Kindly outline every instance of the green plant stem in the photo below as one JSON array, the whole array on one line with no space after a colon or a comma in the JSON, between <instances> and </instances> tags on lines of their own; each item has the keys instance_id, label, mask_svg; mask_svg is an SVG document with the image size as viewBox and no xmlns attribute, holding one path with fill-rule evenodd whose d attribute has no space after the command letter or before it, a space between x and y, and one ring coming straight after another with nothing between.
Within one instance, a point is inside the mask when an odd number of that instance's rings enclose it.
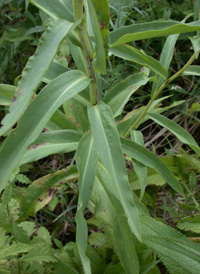
<instances>
[{"instance_id":1,"label":"green plant stem","mask_svg":"<svg viewBox=\"0 0 200 274\"><path fill-rule=\"evenodd\" d=\"M155 91L150 100L144 109L144 110L135 122L127 131L123 136L123 137L127 138L129 136L130 132L131 129L135 129L139 124L140 122L144 117L148 111L154 101L157 97L163 90L167 85L181 75L193 62L196 58L194 53L192 56L186 64L178 72L168 79Z\"/></svg>"},{"instance_id":2,"label":"green plant stem","mask_svg":"<svg viewBox=\"0 0 200 274\"><path fill-rule=\"evenodd\" d=\"M97 90L96 75L92 65L93 56L93 52L86 28L86 24L82 22L78 28L78 32L82 47L84 57L87 69L87 73L88 77L93 79L89 87L90 95L90 100L92 105L98 104L97 103ZM74 0L73 3L74 12L74 16L75 20L81 19L85 20L83 18L83 0Z\"/></svg>"}]
</instances>

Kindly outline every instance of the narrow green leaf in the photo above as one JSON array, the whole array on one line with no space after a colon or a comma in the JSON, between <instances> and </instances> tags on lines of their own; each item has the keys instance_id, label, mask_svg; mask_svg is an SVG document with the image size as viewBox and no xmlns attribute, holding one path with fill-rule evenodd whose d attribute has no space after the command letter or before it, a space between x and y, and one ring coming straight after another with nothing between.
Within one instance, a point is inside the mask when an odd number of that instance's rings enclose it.
<instances>
[{"instance_id":1,"label":"narrow green leaf","mask_svg":"<svg viewBox=\"0 0 200 274\"><path fill-rule=\"evenodd\" d=\"M120 139L117 130L115 122L110 108L102 102L101 102L95 106L88 106L88 113L91 126L92 133L94 137L94 141L98 156L110 174L113 181L112 182L115 186L116 192L126 214L131 229L136 236L141 240L141 236L140 225L138 219L138 213L134 203L133 197L131 192L127 174L123 156L121 148Z\"/></svg>"},{"instance_id":2,"label":"narrow green leaf","mask_svg":"<svg viewBox=\"0 0 200 274\"><path fill-rule=\"evenodd\" d=\"M99 72L105 74L106 72L106 55L105 51L106 45L105 41L107 40L108 42L108 37L109 33L107 28L109 20L109 8L107 0L100 0L102 1L94 0L87 0L93 31L95 39L95 43L96 55L95 59L93 61L93 65L96 72Z\"/></svg>"},{"instance_id":3,"label":"narrow green leaf","mask_svg":"<svg viewBox=\"0 0 200 274\"><path fill-rule=\"evenodd\" d=\"M166 181L171 187L175 189L178 193L183 194L183 192L182 188L180 184L172 173L169 169L158 157L148 150L140 145L132 141L122 138L121 139L123 153L133 158L133 159L138 161L144 165L148 167L150 167L156 170Z\"/></svg>"},{"instance_id":4,"label":"narrow green leaf","mask_svg":"<svg viewBox=\"0 0 200 274\"><path fill-rule=\"evenodd\" d=\"M72 26L73 24L63 20L57 20L48 27L45 32L40 39L39 45L34 55L30 57L22 74L22 78L19 82L15 95L15 100L11 105L9 111L10 111L1 122L2 126L0 130L0 135L4 134L7 130L13 126L24 112L26 108L30 101L31 97L36 90L48 68L54 57L60 44Z\"/></svg>"},{"instance_id":5,"label":"narrow green leaf","mask_svg":"<svg viewBox=\"0 0 200 274\"><path fill-rule=\"evenodd\" d=\"M83 73L79 71L71 71L65 73L58 77L47 85L32 102L26 110L24 114L21 118L15 130L12 130L8 137L4 143L0 151L0 166L1 182L0 191L4 188L9 179L11 173L16 167L19 163L29 144L35 140L43 129L52 115L63 103L65 101L70 99L88 86L91 80Z\"/></svg>"},{"instance_id":6,"label":"narrow green leaf","mask_svg":"<svg viewBox=\"0 0 200 274\"><path fill-rule=\"evenodd\" d=\"M54 186L59 186L57 185L62 184L65 182L76 179L78 177L78 173L76 167L73 166L69 167L69 168L57 171L56 173L47 175L33 182L26 190L26 192L22 197L20 204L20 220L26 219L29 215L34 216L36 212L46 205L44 203L42 207L41 208L42 199L39 198L45 194L46 194L50 196L48 190Z\"/></svg>"},{"instance_id":7,"label":"narrow green leaf","mask_svg":"<svg viewBox=\"0 0 200 274\"><path fill-rule=\"evenodd\" d=\"M185 71L184 71L182 75L189 75L196 76L200 76L200 66L194 65L189 66Z\"/></svg>"},{"instance_id":8,"label":"narrow green leaf","mask_svg":"<svg viewBox=\"0 0 200 274\"><path fill-rule=\"evenodd\" d=\"M79 182L78 184L79 188L79 192L78 207L76 215L77 229L77 244L83 267L85 274L91 274L91 269L90 262L87 256L86 257L87 244L88 232L86 220L84 218L84 211L89 201L92 192L93 186L95 179L96 171L98 160L95 149L93 137L91 133L85 133L80 141L76 156L77 167L79 172Z\"/></svg>"},{"instance_id":9,"label":"narrow green leaf","mask_svg":"<svg viewBox=\"0 0 200 274\"><path fill-rule=\"evenodd\" d=\"M103 202L95 206L99 209L95 213L99 217L98 212L105 212L102 221L104 222L108 222L108 211L110 211L110 216L113 216L109 220L110 225L113 227L113 234L114 246L117 250L118 255L120 259L121 264L124 268L127 274L139 274L139 264L135 248L135 241L133 235L127 222L127 218L126 217L123 209L118 199L113 195L115 192L115 186L112 182L111 176L110 175L102 164L99 164L98 173L96 179L98 184L103 186L103 190L99 191L98 198L103 200ZM107 197L111 204L107 205L104 201L103 192Z\"/></svg>"},{"instance_id":10,"label":"narrow green leaf","mask_svg":"<svg viewBox=\"0 0 200 274\"><path fill-rule=\"evenodd\" d=\"M52 154L60 154L69 152L74 151L77 149L80 139L83 135L79 132L71 130L58 130L60 131L48 132L42 133L28 148L22 159L20 163L20 165L27 163L36 161L45 157Z\"/></svg>"},{"instance_id":11,"label":"narrow green leaf","mask_svg":"<svg viewBox=\"0 0 200 274\"><path fill-rule=\"evenodd\" d=\"M200 154L200 149L198 145L194 139L185 129L181 127L173 121L167 118L166 117L156 113L148 113L148 117L153 120L153 121L166 128L174 134L179 140L185 144L189 145L199 156Z\"/></svg>"},{"instance_id":12,"label":"narrow green leaf","mask_svg":"<svg viewBox=\"0 0 200 274\"><path fill-rule=\"evenodd\" d=\"M111 47L115 47L119 45L133 41L141 40L151 38L171 35L176 34L192 32L200 30L200 21L196 21L191 23L186 24L175 21L154 21L156 22L151 22L145 23L135 24L128 26L122 27L110 33L111 45Z\"/></svg>"},{"instance_id":13,"label":"narrow green leaf","mask_svg":"<svg viewBox=\"0 0 200 274\"><path fill-rule=\"evenodd\" d=\"M77 127L77 128L83 132L87 132L85 131L89 130L89 123L87 113L87 108L82 104L80 102L73 98L64 103L63 106L65 113L66 117L72 121Z\"/></svg>"},{"instance_id":14,"label":"narrow green leaf","mask_svg":"<svg viewBox=\"0 0 200 274\"><path fill-rule=\"evenodd\" d=\"M27 0L38 8L42 10L46 13L51 17L55 19L64 19L69 21L72 22L74 21L73 10L72 0L55 0L57 1L51 0Z\"/></svg>"},{"instance_id":15,"label":"narrow green leaf","mask_svg":"<svg viewBox=\"0 0 200 274\"><path fill-rule=\"evenodd\" d=\"M189 37L192 43L194 52L195 54L196 59L198 59L199 54L200 50L200 37L199 36L195 36L193 37Z\"/></svg>"},{"instance_id":16,"label":"narrow green leaf","mask_svg":"<svg viewBox=\"0 0 200 274\"><path fill-rule=\"evenodd\" d=\"M115 117L121 114L125 105L128 101L131 95L138 89L143 85L144 85L148 82L150 78L148 78L147 74L143 72L141 72L128 77L127 78L116 85L111 89L106 92L108 93L104 96L103 101L107 104L108 104L112 111L114 117Z\"/></svg>"},{"instance_id":17,"label":"narrow green leaf","mask_svg":"<svg viewBox=\"0 0 200 274\"><path fill-rule=\"evenodd\" d=\"M140 184L141 191L140 196L141 201L144 194L145 190L145 189L147 185L147 167L141 163L136 160L133 159L132 161L134 169L136 173L140 183ZM135 142L144 147L144 145L143 136L141 132L136 130L131 130L131 140Z\"/></svg>"},{"instance_id":18,"label":"narrow green leaf","mask_svg":"<svg viewBox=\"0 0 200 274\"><path fill-rule=\"evenodd\" d=\"M16 87L11 85L4 84L0 84L0 105L4 105L6 106L10 105L10 104L13 99L15 93Z\"/></svg>"},{"instance_id":19,"label":"narrow green leaf","mask_svg":"<svg viewBox=\"0 0 200 274\"><path fill-rule=\"evenodd\" d=\"M137 49L131 46L127 45L121 45L112 48L109 50L112 54L116 56L139 64L143 66L147 67L154 72L159 75L163 78L166 79L167 75L167 72L163 66L155 59L143 53Z\"/></svg>"},{"instance_id":20,"label":"narrow green leaf","mask_svg":"<svg viewBox=\"0 0 200 274\"><path fill-rule=\"evenodd\" d=\"M188 239L183 235L174 229L160 222L155 221L153 218L146 216L141 217L141 221L143 234L144 243L148 246L152 248L156 254L160 257L161 261L165 264L170 273L177 274L195 274L199 272L200 260L200 244L194 243Z\"/></svg>"}]
</instances>

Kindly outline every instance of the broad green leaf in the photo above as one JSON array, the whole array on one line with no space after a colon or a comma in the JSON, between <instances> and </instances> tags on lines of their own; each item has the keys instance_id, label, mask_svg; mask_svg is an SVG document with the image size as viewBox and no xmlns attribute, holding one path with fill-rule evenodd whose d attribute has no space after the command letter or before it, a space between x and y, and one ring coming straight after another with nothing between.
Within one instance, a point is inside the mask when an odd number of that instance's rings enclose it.
<instances>
[{"instance_id":1,"label":"broad green leaf","mask_svg":"<svg viewBox=\"0 0 200 274\"><path fill-rule=\"evenodd\" d=\"M166 128L174 134L179 140L185 144L189 145L199 156L200 154L200 149L198 145L194 139L185 129L181 127L173 121L167 118L166 117L156 113L148 113L148 117L154 121L155 122Z\"/></svg>"},{"instance_id":2,"label":"broad green leaf","mask_svg":"<svg viewBox=\"0 0 200 274\"><path fill-rule=\"evenodd\" d=\"M200 76L200 66L194 65L192 65L188 67L182 74L183 75L189 75L196 76Z\"/></svg>"},{"instance_id":3,"label":"broad green leaf","mask_svg":"<svg viewBox=\"0 0 200 274\"><path fill-rule=\"evenodd\" d=\"M83 132L86 132L89 128L89 123L87 113L87 108L82 104L80 102L73 98L64 103L63 106L65 113L66 117L72 121L77 127L77 128Z\"/></svg>"},{"instance_id":4,"label":"broad green leaf","mask_svg":"<svg viewBox=\"0 0 200 274\"><path fill-rule=\"evenodd\" d=\"M144 194L145 190L145 189L147 185L147 167L141 163L136 160L133 159L132 161L134 169L136 173L139 180L141 189L140 197L141 201ZM141 132L136 130L131 130L131 140L135 142L144 147L144 145L143 136Z\"/></svg>"},{"instance_id":5,"label":"broad green leaf","mask_svg":"<svg viewBox=\"0 0 200 274\"><path fill-rule=\"evenodd\" d=\"M58 130L60 131L48 132L42 133L27 149L27 150L22 159L20 163L20 165L27 163L36 161L45 157L52 154L60 154L75 151L77 148L82 135L81 133L76 131L70 130Z\"/></svg>"},{"instance_id":6,"label":"broad green leaf","mask_svg":"<svg viewBox=\"0 0 200 274\"><path fill-rule=\"evenodd\" d=\"M131 46L127 45L121 45L112 48L109 50L112 54L116 56L124 59L130 61L137 63L143 66L147 67L154 72L159 75L163 78L166 79L167 75L167 72L165 68L155 59L147 55L135 48Z\"/></svg>"},{"instance_id":7,"label":"broad green leaf","mask_svg":"<svg viewBox=\"0 0 200 274\"><path fill-rule=\"evenodd\" d=\"M134 234L141 240L141 236L140 225L138 219L138 213L134 203L133 197L131 192L127 174L123 156L119 137L114 119L110 107L101 102L95 106L88 106L88 113L95 145L99 158L110 174L113 181L112 182L115 186L116 192L127 217L130 227Z\"/></svg>"},{"instance_id":8,"label":"broad green leaf","mask_svg":"<svg viewBox=\"0 0 200 274\"><path fill-rule=\"evenodd\" d=\"M0 84L0 105L4 105L6 106L10 105L10 104L12 101L15 93L16 87L11 85L4 84Z\"/></svg>"},{"instance_id":9,"label":"broad green leaf","mask_svg":"<svg viewBox=\"0 0 200 274\"><path fill-rule=\"evenodd\" d=\"M155 221L153 218L146 216L141 217L141 221L143 234L143 240L146 245L152 248L157 255L158 255L169 271L170 273L177 274L195 274L199 272L200 260L200 245L189 240L185 236L178 232L174 229L160 222Z\"/></svg>"},{"instance_id":10,"label":"broad green leaf","mask_svg":"<svg viewBox=\"0 0 200 274\"><path fill-rule=\"evenodd\" d=\"M178 193L183 194L183 192L182 188L180 184L172 173L169 169L158 157L148 150L142 146L132 141L125 139L121 138L122 147L123 153L129 156L146 166L155 169L166 181L171 187L175 189Z\"/></svg>"},{"instance_id":11,"label":"broad green leaf","mask_svg":"<svg viewBox=\"0 0 200 274\"><path fill-rule=\"evenodd\" d=\"M41 90L39 94L32 102L26 110L24 114L19 121L16 129L12 130L8 137L4 143L0 151L0 166L1 182L0 191L4 188L9 179L12 172L16 167L19 163L25 152L27 147L31 143L36 139L43 129L52 115L65 101L70 99L88 86L90 82L90 78L87 78L85 74L79 71L71 71L65 73L51 81L46 87Z\"/></svg>"},{"instance_id":12,"label":"broad green leaf","mask_svg":"<svg viewBox=\"0 0 200 274\"><path fill-rule=\"evenodd\" d=\"M29 0L30 4L31 3L43 11L51 17L55 19L64 19L69 21L72 22L74 21L73 13L73 9L72 0L55 0L57 1L51 0Z\"/></svg>"},{"instance_id":13,"label":"broad green leaf","mask_svg":"<svg viewBox=\"0 0 200 274\"><path fill-rule=\"evenodd\" d=\"M191 23L186 24L175 21L157 21L153 22L149 22L145 23L135 24L128 26L122 27L110 33L111 45L111 47L115 47L119 45L133 41L141 40L151 38L171 35L172 34L176 34L192 32L200 30L200 21L196 21Z\"/></svg>"},{"instance_id":14,"label":"broad green leaf","mask_svg":"<svg viewBox=\"0 0 200 274\"><path fill-rule=\"evenodd\" d=\"M87 0L93 31L95 39L95 46L96 56L94 60L93 61L93 65L96 72L99 72L105 74L106 72L106 54L105 50L106 46L106 39L108 42L108 37L109 33L107 28L109 21L109 8L107 0L97 1L99 0Z\"/></svg>"},{"instance_id":15,"label":"broad green leaf","mask_svg":"<svg viewBox=\"0 0 200 274\"><path fill-rule=\"evenodd\" d=\"M30 101L33 94L36 90L40 83L55 55L60 44L72 26L73 24L63 20L57 20L50 25L40 39L38 47L34 55L30 57L27 63L25 68L22 73L22 77L20 81L16 90L15 96L15 100L11 105L9 111L10 111L4 118L1 123L3 125L0 130L0 135L4 134L7 130L13 126L24 112Z\"/></svg>"},{"instance_id":16,"label":"broad green leaf","mask_svg":"<svg viewBox=\"0 0 200 274\"><path fill-rule=\"evenodd\" d=\"M26 192L22 197L20 204L20 218L21 220L26 219L30 214L30 216L34 216L37 211L39 210L47 204L43 204L42 205L42 200L40 197L45 195L46 194L50 196L51 192L48 192L48 190L55 186L58 186L64 183L74 179L77 179L78 175L77 168L73 166L66 169L60 170L53 174L50 174L38 179L38 180L34 181L26 190Z\"/></svg>"},{"instance_id":17,"label":"broad green leaf","mask_svg":"<svg viewBox=\"0 0 200 274\"><path fill-rule=\"evenodd\" d=\"M121 114L125 105L128 101L131 95L138 89L143 85L145 85L149 80L148 76L143 72L141 72L128 77L127 78L116 85L111 89L106 92L108 93L104 96L103 101L107 104L108 104L112 111L114 117L115 117Z\"/></svg>"},{"instance_id":18,"label":"broad green leaf","mask_svg":"<svg viewBox=\"0 0 200 274\"><path fill-rule=\"evenodd\" d=\"M77 244L83 267L85 274L91 274L91 269L90 262L87 256L86 257L87 244L88 232L86 220L84 218L84 211L89 201L92 192L93 186L95 179L96 171L98 160L95 149L93 137L91 133L85 133L80 141L76 156L77 167L79 172L79 183L78 181L79 192L78 207L76 215L77 230L77 234L76 236L77 240Z\"/></svg>"}]
</instances>

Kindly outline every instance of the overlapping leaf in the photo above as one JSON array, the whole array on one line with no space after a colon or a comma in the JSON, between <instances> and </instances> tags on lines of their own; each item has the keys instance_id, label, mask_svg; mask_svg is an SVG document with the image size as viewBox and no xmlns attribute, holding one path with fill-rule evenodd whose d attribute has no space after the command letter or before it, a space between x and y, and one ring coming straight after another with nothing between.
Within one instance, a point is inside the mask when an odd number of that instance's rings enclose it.
<instances>
[{"instance_id":1,"label":"overlapping leaf","mask_svg":"<svg viewBox=\"0 0 200 274\"><path fill-rule=\"evenodd\" d=\"M175 21L154 21L156 22L151 22L136 24L131 25L120 28L110 33L111 45L111 47L115 47L119 45L133 41L163 36L168 36L168 35L184 33L192 32L200 30L200 21L196 21L191 23L186 24Z\"/></svg>"},{"instance_id":2,"label":"overlapping leaf","mask_svg":"<svg viewBox=\"0 0 200 274\"><path fill-rule=\"evenodd\" d=\"M7 130L13 126L24 112L33 94L36 90L48 68L54 57L60 44L72 26L73 24L69 22L62 20L56 20L47 28L45 32L40 39L38 47L35 53L29 60L26 65L25 69L23 70L22 77L17 87L13 103L10 107L9 112L2 121L1 123L3 126L0 130L0 135L4 134Z\"/></svg>"},{"instance_id":3,"label":"overlapping leaf","mask_svg":"<svg viewBox=\"0 0 200 274\"><path fill-rule=\"evenodd\" d=\"M120 140L116 127L116 125L110 108L102 102L101 102L95 106L88 106L88 113L91 126L92 133L94 137L94 141L97 153L101 161L108 171L112 178L112 182L115 186L116 191L115 191L128 219L129 224L131 229L140 240L141 236L140 225L138 219L138 213L134 203L133 197L130 188L127 174L121 147Z\"/></svg>"},{"instance_id":4,"label":"overlapping leaf","mask_svg":"<svg viewBox=\"0 0 200 274\"><path fill-rule=\"evenodd\" d=\"M48 121L56 110L65 101L73 97L88 86L91 80L83 73L79 71L71 71L65 73L58 77L45 87L39 94L32 102L27 109L24 114L21 118L18 124L16 129L12 131L6 140L1 149L0 154L0 166L1 182L0 191L4 188L9 178L11 173L16 167L19 163L29 144L33 142L38 136L45 126Z\"/></svg>"},{"instance_id":5,"label":"overlapping leaf","mask_svg":"<svg viewBox=\"0 0 200 274\"><path fill-rule=\"evenodd\" d=\"M155 155L151 152L145 148L134 142L126 139L121 138L122 147L123 153L131 157L146 166L154 169L165 179L168 184L178 192L183 195L183 191L182 188L180 184L172 173L166 165Z\"/></svg>"},{"instance_id":6,"label":"overlapping leaf","mask_svg":"<svg viewBox=\"0 0 200 274\"><path fill-rule=\"evenodd\" d=\"M82 263L85 274L91 274L91 270L90 261L86 255L87 245L88 232L86 220L84 218L84 210L87 206L92 192L93 186L95 179L98 158L95 150L93 137L91 133L86 133L81 140L78 148L76 156L77 166L79 173L79 192L78 207L76 215L77 229L77 242L78 248Z\"/></svg>"}]
</instances>

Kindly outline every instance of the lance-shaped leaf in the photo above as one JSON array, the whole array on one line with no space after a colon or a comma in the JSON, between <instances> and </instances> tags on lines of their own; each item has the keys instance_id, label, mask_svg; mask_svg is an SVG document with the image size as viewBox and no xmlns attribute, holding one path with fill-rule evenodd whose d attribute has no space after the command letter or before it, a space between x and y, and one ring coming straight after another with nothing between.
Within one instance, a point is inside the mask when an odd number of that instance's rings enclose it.
<instances>
[{"instance_id":1,"label":"lance-shaped leaf","mask_svg":"<svg viewBox=\"0 0 200 274\"><path fill-rule=\"evenodd\" d=\"M124 268L127 274L139 274L139 264L135 248L135 243L133 235L127 222L126 215L125 217L124 211L118 199L111 193L115 193L115 185L111 183L112 181L110 174L100 162L98 166L98 171L94 188L95 191L98 191L98 196L99 202L95 203L96 208L95 212L96 216L102 218L103 222L109 223L109 225L113 228L113 232L114 244L117 250L118 255L120 259L120 261ZM94 191L93 196L94 198L95 193Z\"/></svg>"},{"instance_id":2,"label":"lance-shaped leaf","mask_svg":"<svg viewBox=\"0 0 200 274\"><path fill-rule=\"evenodd\" d=\"M0 84L0 105L4 105L6 106L10 105L10 104L13 99L15 93L16 87L11 85L4 84Z\"/></svg>"},{"instance_id":3,"label":"lance-shaped leaf","mask_svg":"<svg viewBox=\"0 0 200 274\"><path fill-rule=\"evenodd\" d=\"M141 234L138 213L134 202L129 183L125 165L121 147L120 139L117 130L115 122L110 107L101 102L95 106L88 106L88 113L95 145L99 158L110 174L112 179L112 183L115 185L116 192L127 217L131 229L136 236L141 240Z\"/></svg>"},{"instance_id":4,"label":"lance-shaped leaf","mask_svg":"<svg viewBox=\"0 0 200 274\"><path fill-rule=\"evenodd\" d=\"M4 188L6 184L9 179L11 173L16 167L19 163L29 144L33 142L39 135L54 112L62 105L64 101L71 99L73 97L88 86L91 80L83 73L79 71L71 71L65 73L58 77L47 85L32 102L27 109L24 114L21 118L15 130L12 130L8 137L4 143L0 151L0 168L1 180L0 191Z\"/></svg>"},{"instance_id":5,"label":"lance-shaped leaf","mask_svg":"<svg viewBox=\"0 0 200 274\"><path fill-rule=\"evenodd\" d=\"M29 103L34 91L36 90L48 68L54 57L60 44L72 26L73 24L63 20L57 20L48 27L45 32L40 39L39 45L34 55L30 57L22 74L22 78L19 82L15 95L13 103L10 107L9 112L2 121L1 123L3 126L0 130L0 135L4 134L7 130L13 126L24 112L26 108Z\"/></svg>"},{"instance_id":6,"label":"lance-shaped leaf","mask_svg":"<svg viewBox=\"0 0 200 274\"><path fill-rule=\"evenodd\" d=\"M135 48L131 46L127 45L121 45L110 49L109 51L114 55L118 57L122 58L126 60L134 62L146 67L153 71L157 74L161 76L162 78L166 79L167 75L167 72L163 66L155 59L147 55Z\"/></svg>"},{"instance_id":7,"label":"lance-shaped leaf","mask_svg":"<svg viewBox=\"0 0 200 274\"><path fill-rule=\"evenodd\" d=\"M50 65L42 80L43 82L48 83L57 77L61 75L61 74L66 72L70 70L70 69L66 67L55 61L53 61Z\"/></svg>"},{"instance_id":8,"label":"lance-shaped leaf","mask_svg":"<svg viewBox=\"0 0 200 274\"><path fill-rule=\"evenodd\" d=\"M57 171L56 173L47 175L35 181L27 188L25 193L23 195L20 204L20 218L21 220L26 219L30 214L30 216L34 216L36 212L46 205L48 203L43 203L42 197L46 198L44 195L51 197L51 191L47 191L49 190L53 187L61 185L64 183L78 178L78 173L76 167L73 166L69 167L69 168Z\"/></svg>"},{"instance_id":9,"label":"lance-shaped leaf","mask_svg":"<svg viewBox=\"0 0 200 274\"><path fill-rule=\"evenodd\" d=\"M140 183L141 191L140 195L140 199L142 199L143 195L144 195L145 189L147 185L147 167L141 163L136 160L133 159L132 161L134 169L136 173ZM131 140L137 143L142 146L144 146L144 142L142 133L139 131L135 130L131 130Z\"/></svg>"},{"instance_id":10,"label":"lance-shaped leaf","mask_svg":"<svg viewBox=\"0 0 200 274\"><path fill-rule=\"evenodd\" d=\"M95 179L96 171L98 160L95 149L93 137L91 133L86 133L82 138L78 147L76 157L77 166L79 173L79 192L78 207L76 215L77 229L77 244L83 267L85 274L91 274L91 269L90 262L87 256L86 257L87 244L88 232L86 220L84 218L84 211L89 201L92 191Z\"/></svg>"},{"instance_id":11,"label":"lance-shaped leaf","mask_svg":"<svg viewBox=\"0 0 200 274\"><path fill-rule=\"evenodd\" d=\"M196 21L191 23L186 24L175 21L154 21L156 22L151 22L131 25L120 28L110 33L111 45L111 47L115 47L119 45L133 41L141 40L151 38L171 35L172 34L176 34L192 32L200 30L200 21Z\"/></svg>"},{"instance_id":12,"label":"lance-shaped leaf","mask_svg":"<svg viewBox=\"0 0 200 274\"><path fill-rule=\"evenodd\" d=\"M144 242L147 246L151 247L168 269L170 273L177 274L195 274L199 272L200 260L200 245L191 241L183 235L174 229L160 222L155 221L153 218L146 216L141 217L141 222Z\"/></svg>"},{"instance_id":13,"label":"lance-shaped leaf","mask_svg":"<svg viewBox=\"0 0 200 274\"><path fill-rule=\"evenodd\" d=\"M174 134L179 140L185 144L189 145L199 156L200 154L200 149L198 145L194 139L185 129L181 127L173 121L167 118L166 117L156 113L148 113L148 117L153 120L153 121L166 128Z\"/></svg>"},{"instance_id":14,"label":"lance-shaped leaf","mask_svg":"<svg viewBox=\"0 0 200 274\"><path fill-rule=\"evenodd\" d=\"M57 1L51 0L27 0L38 8L42 10L51 17L55 19L64 19L69 21L72 22L74 21L73 10L72 0L55 0Z\"/></svg>"},{"instance_id":15,"label":"lance-shaped leaf","mask_svg":"<svg viewBox=\"0 0 200 274\"><path fill-rule=\"evenodd\" d=\"M131 95L138 89L143 85L144 85L148 82L150 78L148 78L147 74L143 72L141 72L128 77L127 78L116 85L111 89L106 92L108 93L104 96L103 101L110 106L111 109L114 117L115 117L121 114L125 105L128 101Z\"/></svg>"},{"instance_id":16,"label":"lance-shaped leaf","mask_svg":"<svg viewBox=\"0 0 200 274\"><path fill-rule=\"evenodd\" d=\"M95 38L95 42L96 56L93 62L94 67L96 71L97 72L106 73L106 56L105 49L108 43L108 35L109 33L107 27L109 23L109 10L108 1L106 0L99 1L97 0L87 0L93 31ZM107 44L106 42L107 39Z\"/></svg>"},{"instance_id":17,"label":"lance-shaped leaf","mask_svg":"<svg viewBox=\"0 0 200 274\"><path fill-rule=\"evenodd\" d=\"M158 157L148 150L142 146L132 141L122 138L121 139L123 153L129 156L146 166L154 169L165 179L168 184L178 192L183 195L183 191L182 188L180 184L172 173L169 169Z\"/></svg>"},{"instance_id":18,"label":"lance-shaped leaf","mask_svg":"<svg viewBox=\"0 0 200 274\"><path fill-rule=\"evenodd\" d=\"M45 157L52 154L59 154L74 151L77 149L79 142L82 136L83 135L79 132L71 130L58 130L60 131L48 132L42 133L28 148L22 159L20 163L20 165L31 162L36 161Z\"/></svg>"},{"instance_id":19,"label":"lance-shaped leaf","mask_svg":"<svg viewBox=\"0 0 200 274\"><path fill-rule=\"evenodd\" d=\"M184 71L182 75L189 75L196 76L200 76L200 66L194 65L189 66L185 71Z\"/></svg>"}]
</instances>

